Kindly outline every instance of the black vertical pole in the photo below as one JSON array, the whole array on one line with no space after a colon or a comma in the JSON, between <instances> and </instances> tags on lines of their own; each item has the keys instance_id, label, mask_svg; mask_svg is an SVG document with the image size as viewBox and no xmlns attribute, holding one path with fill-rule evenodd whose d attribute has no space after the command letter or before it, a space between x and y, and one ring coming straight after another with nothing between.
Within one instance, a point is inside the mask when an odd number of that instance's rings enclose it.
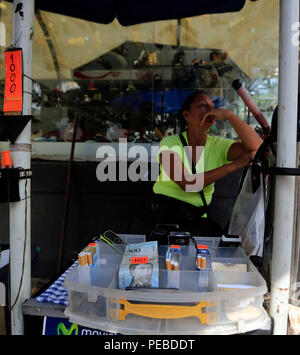
<instances>
[{"instance_id":1,"label":"black vertical pole","mask_svg":"<svg viewBox=\"0 0 300 355\"><path fill-rule=\"evenodd\" d=\"M69 205L70 195L70 190L72 171L73 162L75 146L77 130L78 122L78 116L79 115L75 114L74 121L74 127L72 141L70 156L68 167L68 172L67 179L65 196L64 213L63 221L62 232L60 243L59 255L57 269L58 273L62 272L62 267L63 255L65 243L66 235L68 220Z\"/></svg>"}]
</instances>

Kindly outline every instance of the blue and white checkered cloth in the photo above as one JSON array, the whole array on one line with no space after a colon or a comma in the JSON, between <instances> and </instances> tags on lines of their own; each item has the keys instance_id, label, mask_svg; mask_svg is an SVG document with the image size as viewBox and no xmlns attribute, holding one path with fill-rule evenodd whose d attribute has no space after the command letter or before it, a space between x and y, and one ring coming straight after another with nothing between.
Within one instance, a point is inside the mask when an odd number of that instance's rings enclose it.
<instances>
[{"instance_id":1,"label":"blue and white checkered cloth","mask_svg":"<svg viewBox=\"0 0 300 355\"><path fill-rule=\"evenodd\" d=\"M39 296L35 300L42 303L44 302L48 302L56 304L68 306L68 294L67 290L63 286L65 278L70 271L76 266L78 265L78 261L75 261L58 279L46 290Z\"/></svg>"}]
</instances>

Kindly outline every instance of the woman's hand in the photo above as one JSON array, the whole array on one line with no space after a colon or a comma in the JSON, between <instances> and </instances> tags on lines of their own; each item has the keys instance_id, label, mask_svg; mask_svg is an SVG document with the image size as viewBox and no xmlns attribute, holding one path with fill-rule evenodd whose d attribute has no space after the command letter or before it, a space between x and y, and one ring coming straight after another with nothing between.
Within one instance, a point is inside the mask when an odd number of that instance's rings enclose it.
<instances>
[{"instance_id":1,"label":"woman's hand","mask_svg":"<svg viewBox=\"0 0 300 355\"><path fill-rule=\"evenodd\" d=\"M247 166L250 166L251 164L251 162L254 157L256 153L256 151L250 151L252 152L248 152L242 155L232 163L237 171Z\"/></svg>"},{"instance_id":2,"label":"woman's hand","mask_svg":"<svg viewBox=\"0 0 300 355\"><path fill-rule=\"evenodd\" d=\"M211 123L215 123L216 120L224 121L227 120L227 116L230 111L226 109L217 108L213 108L213 109L205 114L205 121Z\"/></svg>"},{"instance_id":3,"label":"woman's hand","mask_svg":"<svg viewBox=\"0 0 300 355\"><path fill-rule=\"evenodd\" d=\"M214 116L215 114L216 120L220 120L223 121L227 120L228 114L229 113L231 112L227 109L218 108L214 108L213 111Z\"/></svg>"}]
</instances>

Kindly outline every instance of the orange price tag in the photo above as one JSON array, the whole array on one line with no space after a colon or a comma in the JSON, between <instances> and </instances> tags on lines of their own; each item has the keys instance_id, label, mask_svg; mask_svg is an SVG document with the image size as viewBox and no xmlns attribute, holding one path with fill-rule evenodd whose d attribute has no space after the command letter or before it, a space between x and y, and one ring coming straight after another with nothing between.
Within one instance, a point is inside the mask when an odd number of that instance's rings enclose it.
<instances>
[{"instance_id":1,"label":"orange price tag","mask_svg":"<svg viewBox=\"0 0 300 355\"><path fill-rule=\"evenodd\" d=\"M148 263L149 259L148 257L132 257L131 260L131 262L129 263L134 264L143 264Z\"/></svg>"},{"instance_id":2,"label":"orange price tag","mask_svg":"<svg viewBox=\"0 0 300 355\"><path fill-rule=\"evenodd\" d=\"M200 249L207 249L209 248L205 245L197 245L197 248Z\"/></svg>"},{"instance_id":3,"label":"orange price tag","mask_svg":"<svg viewBox=\"0 0 300 355\"><path fill-rule=\"evenodd\" d=\"M23 82L22 77L22 49L16 49L14 50L9 50L5 51L5 82L4 101L4 105L3 112L22 112L22 86Z\"/></svg>"}]
</instances>

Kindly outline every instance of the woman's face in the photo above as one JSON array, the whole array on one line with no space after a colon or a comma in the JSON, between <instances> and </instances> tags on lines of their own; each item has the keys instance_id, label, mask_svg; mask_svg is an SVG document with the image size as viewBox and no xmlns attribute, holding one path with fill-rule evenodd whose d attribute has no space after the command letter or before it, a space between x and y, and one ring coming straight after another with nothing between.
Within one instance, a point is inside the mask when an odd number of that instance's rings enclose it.
<instances>
[{"instance_id":1,"label":"woman's face","mask_svg":"<svg viewBox=\"0 0 300 355\"><path fill-rule=\"evenodd\" d=\"M209 96L202 94L198 94L200 95L195 96L194 100L188 110L183 111L183 117L184 117L186 121L188 126L194 126L200 123L205 115L213 110L214 106L213 102ZM203 125L203 129L207 130L208 129L214 124L215 120L213 117L208 116L205 121Z\"/></svg>"}]
</instances>

